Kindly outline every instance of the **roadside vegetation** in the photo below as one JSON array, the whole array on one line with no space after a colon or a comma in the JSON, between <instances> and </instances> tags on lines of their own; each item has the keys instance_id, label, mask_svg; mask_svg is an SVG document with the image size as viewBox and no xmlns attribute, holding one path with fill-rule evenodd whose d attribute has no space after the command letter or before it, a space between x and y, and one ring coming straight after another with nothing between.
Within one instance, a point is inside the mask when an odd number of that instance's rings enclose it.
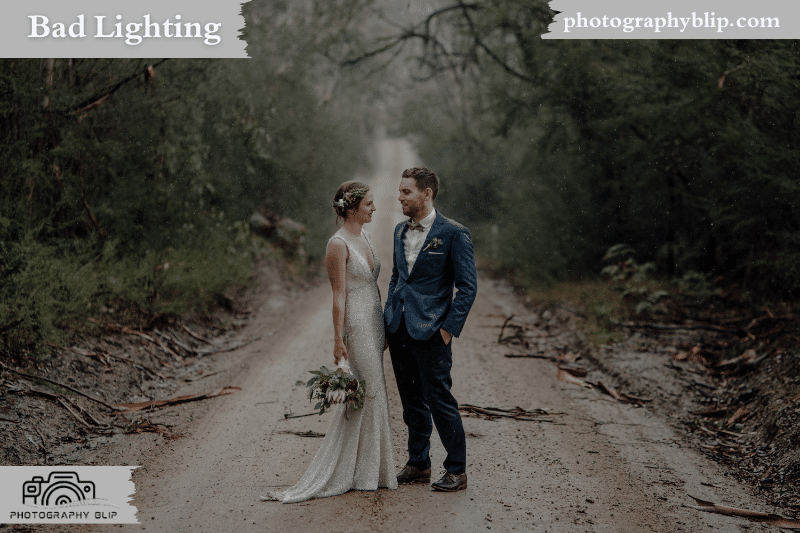
<instances>
[{"instance_id":1,"label":"roadside vegetation","mask_svg":"<svg viewBox=\"0 0 800 533\"><path fill-rule=\"evenodd\" d=\"M319 256L331 224L330 191L367 165L367 132L339 136L331 132L352 130L352 111L347 86L331 90L321 47L300 39L303 25L314 20L281 20L278 8L250 6L251 60L115 59L0 59L0 303L0 347L6 356L25 357L46 353L78 332L97 332L96 321L111 316L118 321L141 316L204 315L225 300L226 289L247 282L264 247L250 237L253 230L271 239L279 253L301 271L309 257Z\"/></svg>"}]
</instances>

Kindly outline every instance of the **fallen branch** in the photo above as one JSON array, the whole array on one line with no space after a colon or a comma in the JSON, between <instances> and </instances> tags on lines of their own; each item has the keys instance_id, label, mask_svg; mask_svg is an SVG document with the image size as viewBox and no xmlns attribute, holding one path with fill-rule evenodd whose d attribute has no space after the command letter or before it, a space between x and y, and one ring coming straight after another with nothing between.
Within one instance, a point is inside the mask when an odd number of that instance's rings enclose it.
<instances>
[{"instance_id":1,"label":"fallen branch","mask_svg":"<svg viewBox=\"0 0 800 533\"><path fill-rule=\"evenodd\" d=\"M532 415L542 415L551 416L546 411L541 409L527 410L520 407L516 407L512 409L505 409L489 407L481 407L468 404L461 404L458 411L474 414L490 420L497 418L510 418L523 421L546 422L554 422L549 419L527 418Z\"/></svg>"},{"instance_id":2,"label":"fallen branch","mask_svg":"<svg viewBox=\"0 0 800 533\"><path fill-rule=\"evenodd\" d=\"M32 375L10 368L1 362L0 361L0 366L19 375L33 379L39 379L45 381L76 393L102 405L107 407L112 410L116 409L109 404L99 399L65 384L44 377Z\"/></svg>"},{"instance_id":3,"label":"fallen branch","mask_svg":"<svg viewBox=\"0 0 800 533\"><path fill-rule=\"evenodd\" d=\"M589 389L593 388L593 385L583 380L572 375L568 372L561 368L558 368L557 373L557 379L562 381L580 386Z\"/></svg>"},{"instance_id":4,"label":"fallen branch","mask_svg":"<svg viewBox=\"0 0 800 533\"><path fill-rule=\"evenodd\" d=\"M526 414L548 415L552 415L545 410L540 408L529 410L527 410L517 406L512 409L491 407L481 407L470 404L461 404L461 407L473 408L486 410L499 412L509 414Z\"/></svg>"},{"instance_id":5,"label":"fallen branch","mask_svg":"<svg viewBox=\"0 0 800 533\"><path fill-rule=\"evenodd\" d=\"M740 438L743 436L742 434L720 429L717 429L716 431L723 434L731 437Z\"/></svg>"},{"instance_id":6,"label":"fallen branch","mask_svg":"<svg viewBox=\"0 0 800 533\"><path fill-rule=\"evenodd\" d=\"M551 356L535 353L531 353L527 354L505 354L505 357L510 358L532 358L548 360L555 362L559 362L559 359L557 357Z\"/></svg>"},{"instance_id":7,"label":"fallen branch","mask_svg":"<svg viewBox=\"0 0 800 533\"><path fill-rule=\"evenodd\" d=\"M22 394L38 396L48 399L60 405L81 424L88 428L91 427L86 421L74 411L61 395L56 394L34 389L29 389L23 390L14 391L18 394Z\"/></svg>"},{"instance_id":8,"label":"fallen branch","mask_svg":"<svg viewBox=\"0 0 800 533\"><path fill-rule=\"evenodd\" d=\"M560 354L557 358L560 362L572 363L576 361L581 358L581 354L576 354L570 351L564 354Z\"/></svg>"},{"instance_id":9,"label":"fallen branch","mask_svg":"<svg viewBox=\"0 0 800 533\"><path fill-rule=\"evenodd\" d=\"M91 351L78 348L68 348L66 349L75 353L89 357L93 357L98 359L105 363L104 358L110 357L119 360L149 373L154 376L165 379L165 376L151 369L145 365L134 361L128 358L108 352L91 352Z\"/></svg>"},{"instance_id":10,"label":"fallen branch","mask_svg":"<svg viewBox=\"0 0 800 533\"><path fill-rule=\"evenodd\" d=\"M205 374L201 376L193 378L188 378L182 379L182 381L187 382L192 382L197 381L201 379L215 375L220 374L220 373L221 372L218 371L206 374Z\"/></svg>"},{"instance_id":11,"label":"fallen branch","mask_svg":"<svg viewBox=\"0 0 800 533\"><path fill-rule=\"evenodd\" d=\"M161 348L166 353L174 356L181 361L184 360L167 347L164 346L162 342L148 335L136 330L120 325L101 324L97 319L89 318L90 321L97 323L103 329L111 331L117 331L123 333L136 335L144 339ZM165 366L172 367L169 363L161 359L157 356L151 353L155 358Z\"/></svg>"},{"instance_id":12,"label":"fallen branch","mask_svg":"<svg viewBox=\"0 0 800 533\"><path fill-rule=\"evenodd\" d=\"M637 407L642 407L644 403L652 401L653 400L631 396L618 391L602 382L598 382L598 388L605 392L615 399L622 402L631 404Z\"/></svg>"},{"instance_id":13,"label":"fallen branch","mask_svg":"<svg viewBox=\"0 0 800 533\"><path fill-rule=\"evenodd\" d=\"M133 334L145 339L149 341L154 344L158 344L157 343L156 339L142 332L123 326L117 325L112 326L106 326L106 329L116 329L122 333Z\"/></svg>"},{"instance_id":14,"label":"fallen branch","mask_svg":"<svg viewBox=\"0 0 800 533\"><path fill-rule=\"evenodd\" d=\"M708 418L722 418L728 415L729 409L728 407L714 407L701 411L690 411L690 414L696 416L700 416Z\"/></svg>"},{"instance_id":15,"label":"fallen branch","mask_svg":"<svg viewBox=\"0 0 800 533\"><path fill-rule=\"evenodd\" d=\"M723 328L718 326L704 325L665 325L646 323L624 323L614 320L612 322L620 326L631 329L643 329L668 330L704 330L735 334L744 331L739 328Z\"/></svg>"},{"instance_id":16,"label":"fallen branch","mask_svg":"<svg viewBox=\"0 0 800 533\"><path fill-rule=\"evenodd\" d=\"M182 362L184 361L184 358L178 354L166 345L162 341L161 339L155 339L157 344L161 347L164 352L173 356L179 361Z\"/></svg>"},{"instance_id":17,"label":"fallen branch","mask_svg":"<svg viewBox=\"0 0 800 533\"><path fill-rule=\"evenodd\" d=\"M183 435L172 433L170 428L173 427L162 424L154 424L148 420L144 420L137 424L133 424L125 428L125 434L131 434L149 432L162 434L165 439L172 440L186 437Z\"/></svg>"},{"instance_id":18,"label":"fallen branch","mask_svg":"<svg viewBox=\"0 0 800 533\"><path fill-rule=\"evenodd\" d=\"M748 371L754 370L769 354L763 354L762 356L753 358L748 356L750 355L755 356L755 350L748 350L744 355L728 360L722 361L712 368L715 370L722 370L733 366L735 372Z\"/></svg>"},{"instance_id":19,"label":"fallen branch","mask_svg":"<svg viewBox=\"0 0 800 533\"><path fill-rule=\"evenodd\" d=\"M173 366L168 362L164 360L155 353L153 352L156 350L151 350L149 345L143 343L143 347L146 352L158 361L164 366L165 366L169 368L173 368Z\"/></svg>"},{"instance_id":20,"label":"fallen branch","mask_svg":"<svg viewBox=\"0 0 800 533\"><path fill-rule=\"evenodd\" d=\"M56 400L59 404L63 406L75 419L86 427L88 428L92 427L84 419L75 412L72 409L63 397L58 396ZM36 391L39 392L41 391Z\"/></svg>"},{"instance_id":21,"label":"fallen branch","mask_svg":"<svg viewBox=\"0 0 800 533\"><path fill-rule=\"evenodd\" d=\"M190 346L182 341L174 331L168 330L166 331L176 344L188 352L194 354L195 349Z\"/></svg>"},{"instance_id":22,"label":"fallen branch","mask_svg":"<svg viewBox=\"0 0 800 533\"><path fill-rule=\"evenodd\" d=\"M301 415L294 415L284 414L284 420L294 418L298 418L316 415L320 413L317 411L314 412Z\"/></svg>"},{"instance_id":23,"label":"fallen branch","mask_svg":"<svg viewBox=\"0 0 800 533\"><path fill-rule=\"evenodd\" d=\"M754 522L764 523L782 528L795 529L800 529L800 520L783 517L778 515L724 506L700 499L690 495L695 500L698 505L688 505L687 507L693 508L700 511L730 516L745 518Z\"/></svg>"},{"instance_id":24,"label":"fallen branch","mask_svg":"<svg viewBox=\"0 0 800 533\"><path fill-rule=\"evenodd\" d=\"M501 330L498 339L497 343L501 343L502 341L504 330L508 323L513 319L515 315L512 314L505 320L501 328Z\"/></svg>"},{"instance_id":25,"label":"fallen branch","mask_svg":"<svg viewBox=\"0 0 800 533\"><path fill-rule=\"evenodd\" d=\"M70 405L80 413L82 417L87 419L97 426L99 428L109 428L109 426L99 421L88 411L78 404L63 396L61 396L61 399L66 402Z\"/></svg>"},{"instance_id":26,"label":"fallen branch","mask_svg":"<svg viewBox=\"0 0 800 533\"><path fill-rule=\"evenodd\" d=\"M198 350L196 355L208 355L233 351L248 345L258 340L263 336L260 335L246 341L241 342L225 348L218 349Z\"/></svg>"},{"instance_id":27,"label":"fallen branch","mask_svg":"<svg viewBox=\"0 0 800 533\"><path fill-rule=\"evenodd\" d=\"M564 365L564 366L560 365L558 368L570 374L575 377L579 378L583 378L587 376L589 372L585 368L577 366L568 366Z\"/></svg>"},{"instance_id":28,"label":"fallen branch","mask_svg":"<svg viewBox=\"0 0 800 533\"><path fill-rule=\"evenodd\" d=\"M324 437L325 435L324 433L320 433L310 430L306 431L281 431L277 433L286 434L291 434L303 437L320 438Z\"/></svg>"},{"instance_id":29,"label":"fallen branch","mask_svg":"<svg viewBox=\"0 0 800 533\"><path fill-rule=\"evenodd\" d=\"M103 353L97 352L88 352L83 355L97 360L105 366L109 370L113 369L111 363Z\"/></svg>"},{"instance_id":30,"label":"fallen branch","mask_svg":"<svg viewBox=\"0 0 800 533\"><path fill-rule=\"evenodd\" d=\"M47 448L46 443L44 437L38 428L35 424L32 424L32 426L41 439L42 445L42 450L46 458L47 452Z\"/></svg>"},{"instance_id":31,"label":"fallen branch","mask_svg":"<svg viewBox=\"0 0 800 533\"><path fill-rule=\"evenodd\" d=\"M213 343L209 340L199 334L195 332L186 325L182 325L183 329L188 332L191 336L205 343L213 345Z\"/></svg>"},{"instance_id":32,"label":"fallen branch","mask_svg":"<svg viewBox=\"0 0 800 533\"><path fill-rule=\"evenodd\" d=\"M203 393L190 395L186 395L163 400L156 400L144 402L130 403L125 403L117 404L115 408L116 414L135 412L150 408L158 408L173 405L231 394L236 390L241 390L240 387L229 386L214 392Z\"/></svg>"},{"instance_id":33,"label":"fallen branch","mask_svg":"<svg viewBox=\"0 0 800 533\"><path fill-rule=\"evenodd\" d=\"M156 334L167 342L171 342L183 349L190 355L195 355L195 350L190 347L181 341L179 341L175 335L171 334L171 332L163 333L156 329L152 329Z\"/></svg>"},{"instance_id":34,"label":"fallen branch","mask_svg":"<svg viewBox=\"0 0 800 533\"><path fill-rule=\"evenodd\" d=\"M727 421L725 424L726 426L730 426L746 416L748 413L746 406L741 406Z\"/></svg>"},{"instance_id":35,"label":"fallen branch","mask_svg":"<svg viewBox=\"0 0 800 533\"><path fill-rule=\"evenodd\" d=\"M107 326L107 329L115 329L123 333L136 335L160 347L165 353L178 357L172 350L167 347L158 339L144 333L140 331L124 326L118 325L112 326Z\"/></svg>"},{"instance_id":36,"label":"fallen branch","mask_svg":"<svg viewBox=\"0 0 800 533\"><path fill-rule=\"evenodd\" d=\"M744 435L720 429L710 429L704 426L700 425L698 429L710 435L717 437L719 433L726 435L730 437L740 438Z\"/></svg>"}]
</instances>

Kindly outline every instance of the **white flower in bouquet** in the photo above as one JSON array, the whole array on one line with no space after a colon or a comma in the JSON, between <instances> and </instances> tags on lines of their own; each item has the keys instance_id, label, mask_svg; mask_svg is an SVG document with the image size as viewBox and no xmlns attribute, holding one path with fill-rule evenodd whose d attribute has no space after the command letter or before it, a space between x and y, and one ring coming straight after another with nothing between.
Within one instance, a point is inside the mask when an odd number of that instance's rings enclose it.
<instances>
[{"instance_id":1,"label":"white flower in bouquet","mask_svg":"<svg viewBox=\"0 0 800 533\"><path fill-rule=\"evenodd\" d=\"M341 403L344 401L346 394L346 390L342 389L331 390L329 389L326 394L326 400L331 404L336 404Z\"/></svg>"}]
</instances>

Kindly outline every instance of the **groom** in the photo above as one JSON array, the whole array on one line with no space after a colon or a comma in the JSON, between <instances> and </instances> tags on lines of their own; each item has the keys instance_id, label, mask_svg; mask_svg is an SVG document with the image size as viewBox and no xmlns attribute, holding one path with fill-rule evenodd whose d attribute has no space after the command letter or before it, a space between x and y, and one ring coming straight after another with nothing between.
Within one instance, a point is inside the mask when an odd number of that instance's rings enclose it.
<instances>
[{"instance_id":1,"label":"groom","mask_svg":"<svg viewBox=\"0 0 800 533\"><path fill-rule=\"evenodd\" d=\"M411 218L395 227L393 266L384 314L387 340L403 408L403 419L408 428L408 463L397 476L398 483L430 482L431 461L429 456L432 419L447 453L444 476L431 486L434 490L455 491L467 488L465 436L457 403L451 392L452 338L459 336L476 295L477 283L472 241L468 229L436 212L433 206L439 187L438 177L428 169L415 167L403 171L399 189L399 198L404 215Z\"/></svg>"}]
</instances>

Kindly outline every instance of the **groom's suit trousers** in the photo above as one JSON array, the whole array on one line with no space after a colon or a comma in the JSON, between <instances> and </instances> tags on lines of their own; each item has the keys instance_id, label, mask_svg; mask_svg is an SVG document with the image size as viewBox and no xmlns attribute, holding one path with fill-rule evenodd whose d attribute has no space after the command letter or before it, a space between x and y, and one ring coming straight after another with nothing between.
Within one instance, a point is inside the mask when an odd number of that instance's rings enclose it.
<instances>
[{"instance_id":1,"label":"groom's suit trousers","mask_svg":"<svg viewBox=\"0 0 800 533\"><path fill-rule=\"evenodd\" d=\"M446 344L438 331L428 340L418 340L409 336L404 317L396 332L387 334L391 358L403 407L403 417L409 431L408 443L409 457L408 464L423 469L431 468L430 439L434 423L447 454L444 464L446 470L456 475L464 473L466 468L466 449L465 436L457 402L451 393L452 381L450 373L452 365L452 343Z\"/></svg>"}]
</instances>

